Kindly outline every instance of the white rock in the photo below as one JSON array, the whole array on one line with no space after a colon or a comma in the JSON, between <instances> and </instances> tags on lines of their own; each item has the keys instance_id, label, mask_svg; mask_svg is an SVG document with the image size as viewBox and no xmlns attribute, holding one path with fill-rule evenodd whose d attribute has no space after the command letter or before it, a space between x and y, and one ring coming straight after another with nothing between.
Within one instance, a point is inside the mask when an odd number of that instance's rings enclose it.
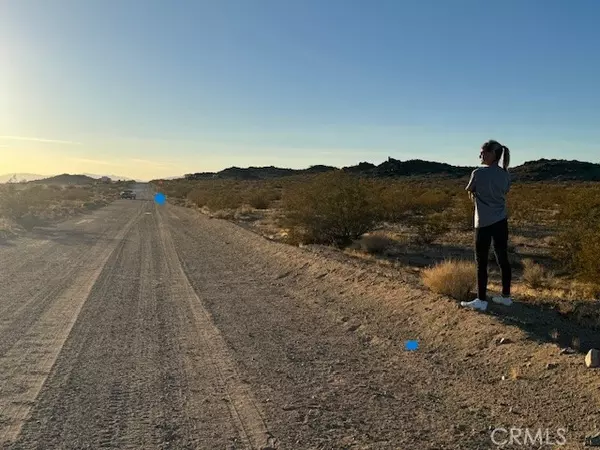
<instances>
[{"instance_id":1,"label":"white rock","mask_svg":"<svg viewBox=\"0 0 600 450\"><path fill-rule=\"evenodd\" d=\"M591 368L596 368L600 367L600 350L596 349L591 349L587 354L585 358L585 361L586 367Z\"/></svg>"}]
</instances>

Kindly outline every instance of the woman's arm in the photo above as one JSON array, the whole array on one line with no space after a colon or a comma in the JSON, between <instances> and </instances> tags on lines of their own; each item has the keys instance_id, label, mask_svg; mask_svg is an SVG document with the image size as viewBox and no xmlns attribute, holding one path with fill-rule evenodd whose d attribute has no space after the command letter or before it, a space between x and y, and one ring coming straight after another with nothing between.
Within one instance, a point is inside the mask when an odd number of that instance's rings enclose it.
<instances>
[{"instance_id":1,"label":"woman's arm","mask_svg":"<svg viewBox=\"0 0 600 450\"><path fill-rule=\"evenodd\" d=\"M475 201L476 193L476 178L477 170L474 170L471 175L469 182L465 189L469 192L468 193L470 200L474 202Z\"/></svg>"},{"instance_id":2,"label":"woman's arm","mask_svg":"<svg viewBox=\"0 0 600 450\"><path fill-rule=\"evenodd\" d=\"M471 175L469 182L465 189L469 192L470 199L471 198L473 198L473 195L476 191L476 170L474 170Z\"/></svg>"}]
</instances>

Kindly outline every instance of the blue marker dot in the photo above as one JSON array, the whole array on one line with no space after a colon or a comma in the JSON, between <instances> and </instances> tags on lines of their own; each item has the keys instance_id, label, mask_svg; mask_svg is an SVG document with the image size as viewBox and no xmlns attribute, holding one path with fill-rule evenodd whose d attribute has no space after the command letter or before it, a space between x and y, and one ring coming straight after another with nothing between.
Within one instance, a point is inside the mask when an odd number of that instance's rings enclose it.
<instances>
[{"instance_id":1,"label":"blue marker dot","mask_svg":"<svg viewBox=\"0 0 600 450\"><path fill-rule=\"evenodd\" d=\"M407 340L405 344L405 349L409 351L414 351L418 350L419 345L417 340Z\"/></svg>"},{"instance_id":2,"label":"blue marker dot","mask_svg":"<svg viewBox=\"0 0 600 450\"><path fill-rule=\"evenodd\" d=\"M156 193L154 197L155 202L160 205L164 205L166 202L166 198L165 194L161 193Z\"/></svg>"}]
</instances>

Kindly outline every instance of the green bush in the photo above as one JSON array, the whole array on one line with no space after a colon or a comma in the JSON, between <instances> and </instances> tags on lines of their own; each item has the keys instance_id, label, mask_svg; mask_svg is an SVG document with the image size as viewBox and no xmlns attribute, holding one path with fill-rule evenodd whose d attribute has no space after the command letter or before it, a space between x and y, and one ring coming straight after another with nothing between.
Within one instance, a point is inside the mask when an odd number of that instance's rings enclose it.
<instances>
[{"instance_id":1,"label":"green bush","mask_svg":"<svg viewBox=\"0 0 600 450\"><path fill-rule=\"evenodd\" d=\"M363 234L372 230L381 218L381 209L373 194L373 185L367 181L340 171L317 175L306 183L291 187L284 195L284 209L288 218L290 226L296 228L295 235L301 234L305 243L314 243L331 244L341 246L348 245Z\"/></svg>"}]
</instances>

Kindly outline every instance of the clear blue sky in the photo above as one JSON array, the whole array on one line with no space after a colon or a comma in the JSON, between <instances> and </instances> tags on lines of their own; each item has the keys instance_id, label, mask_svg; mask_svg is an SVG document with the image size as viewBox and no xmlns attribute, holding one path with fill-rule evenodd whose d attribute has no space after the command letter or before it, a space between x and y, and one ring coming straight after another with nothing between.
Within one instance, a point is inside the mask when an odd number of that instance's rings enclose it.
<instances>
[{"instance_id":1,"label":"clear blue sky","mask_svg":"<svg viewBox=\"0 0 600 450\"><path fill-rule=\"evenodd\" d=\"M514 163L543 157L600 161L600 57L600 1L596 0L356 0L1 0L0 11L0 172L103 172L146 178L225 168L229 166L268 165L303 167L320 163L341 166L365 161L380 162L391 156L402 160L419 158L476 166L480 143L494 137L512 148Z\"/></svg>"}]
</instances>

